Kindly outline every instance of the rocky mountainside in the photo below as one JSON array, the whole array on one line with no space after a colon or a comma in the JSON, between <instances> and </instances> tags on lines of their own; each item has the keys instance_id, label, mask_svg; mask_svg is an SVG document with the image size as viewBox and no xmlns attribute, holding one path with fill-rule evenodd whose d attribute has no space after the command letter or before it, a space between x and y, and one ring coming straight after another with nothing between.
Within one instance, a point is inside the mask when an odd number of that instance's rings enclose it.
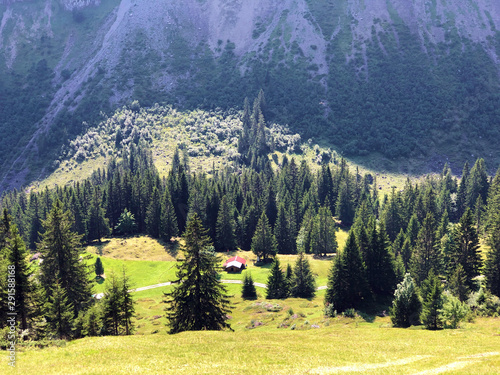
<instances>
[{"instance_id":1,"label":"rocky mountainside","mask_svg":"<svg viewBox=\"0 0 500 375\"><path fill-rule=\"evenodd\" d=\"M143 105L165 102L184 108L204 107L208 108L240 106L245 96L254 96L261 87L266 93L268 117L288 125L306 138L313 137L336 146L341 152L361 159L381 154L393 167L395 160L402 171L411 172L405 160L417 157L428 169L445 160L461 165L471 154L489 157L493 164L499 161L493 151L500 134L499 62L500 42L500 2L492 0L244 0L44 0L26 1L0 0L0 188L18 186L44 172L62 144L85 129L88 123L98 120L100 111L110 114L116 107L136 99Z\"/></svg>"}]
</instances>

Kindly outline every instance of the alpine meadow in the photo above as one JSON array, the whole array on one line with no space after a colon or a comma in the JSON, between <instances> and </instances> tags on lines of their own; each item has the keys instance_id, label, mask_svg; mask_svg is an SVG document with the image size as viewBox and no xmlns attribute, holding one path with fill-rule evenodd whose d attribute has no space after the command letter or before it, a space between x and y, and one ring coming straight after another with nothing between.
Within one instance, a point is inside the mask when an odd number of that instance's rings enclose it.
<instances>
[{"instance_id":1,"label":"alpine meadow","mask_svg":"<svg viewBox=\"0 0 500 375\"><path fill-rule=\"evenodd\" d=\"M345 374L500 374L500 19L500 2L489 0L156 0L0 0L0 373L51 374Z\"/></svg>"}]
</instances>

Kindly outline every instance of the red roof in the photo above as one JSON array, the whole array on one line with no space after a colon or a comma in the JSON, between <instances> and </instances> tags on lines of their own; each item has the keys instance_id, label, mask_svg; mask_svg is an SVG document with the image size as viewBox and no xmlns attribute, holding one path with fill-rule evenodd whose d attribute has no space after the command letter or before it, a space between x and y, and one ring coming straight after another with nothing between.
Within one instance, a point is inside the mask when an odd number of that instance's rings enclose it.
<instances>
[{"instance_id":1,"label":"red roof","mask_svg":"<svg viewBox=\"0 0 500 375\"><path fill-rule=\"evenodd\" d=\"M246 260L238 256L234 256L236 257L232 257L227 260L226 261L223 266L224 267L229 263L235 261L236 261L244 265L246 264Z\"/></svg>"}]
</instances>

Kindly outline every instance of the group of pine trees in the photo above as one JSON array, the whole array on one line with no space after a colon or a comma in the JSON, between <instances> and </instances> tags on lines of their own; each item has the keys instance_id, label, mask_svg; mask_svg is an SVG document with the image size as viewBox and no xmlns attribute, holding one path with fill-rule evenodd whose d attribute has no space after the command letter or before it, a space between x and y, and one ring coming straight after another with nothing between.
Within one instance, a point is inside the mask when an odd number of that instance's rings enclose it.
<instances>
[{"instance_id":1,"label":"group of pine trees","mask_svg":"<svg viewBox=\"0 0 500 375\"><path fill-rule=\"evenodd\" d=\"M3 276L0 281L0 315L5 318L0 324L0 328L5 329L7 314L15 311L23 337L35 340L68 339L90 335L117 334L130 334L133 329L131 319L134 313L134 303L128 291L130 286L125 270L121 279L112 275L102 301L97 301L92 295L92 272L86 263L80 235L73 231L73 219L70 212L64 210L60 200L56 198L46 217L41 223L42 234L36 245L41 261L38 268L28 263L29 255L24 242L12 218L5 208L0 224L0 265ZM7 284L6 270L13 270L14 283Z\"/></svg>"}]
</instances>

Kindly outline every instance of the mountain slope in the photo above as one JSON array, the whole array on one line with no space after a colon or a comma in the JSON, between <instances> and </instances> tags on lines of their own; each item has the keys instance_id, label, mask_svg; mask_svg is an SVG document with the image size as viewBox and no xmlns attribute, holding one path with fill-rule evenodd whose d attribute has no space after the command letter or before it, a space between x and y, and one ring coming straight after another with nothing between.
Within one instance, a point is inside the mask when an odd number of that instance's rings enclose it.
<instances>
[{"instance_id":1,"label":"mountain slope","mask_svg":"<svg viewBox=\"0 0 500 375\"><path fill-rule=\"evenodd\" d=\"M457 166L469 157L486 156L492 167L500 160L494 152L499 135L500 101L499 93L500 4L492 0L460 1L375 0L370 2L350 0L237 0L161 0L153 2L139 2L135 0L59 0L20 1L2 0L0 4L0 151L0 189L21 185L43 173L62 143L80 133L90 123L98 120L100 111L108 112L137 98L143 105L165 102L184 108L207 108L240 106L245 96L254 96L261 87L266 93L268 118L286 124L306 138L313 137L336 146L343 153L363 159L378 152L405 170L409 158L418 159L422 168L433 168L446 160Z\"/></svg>"}]
</instances>

